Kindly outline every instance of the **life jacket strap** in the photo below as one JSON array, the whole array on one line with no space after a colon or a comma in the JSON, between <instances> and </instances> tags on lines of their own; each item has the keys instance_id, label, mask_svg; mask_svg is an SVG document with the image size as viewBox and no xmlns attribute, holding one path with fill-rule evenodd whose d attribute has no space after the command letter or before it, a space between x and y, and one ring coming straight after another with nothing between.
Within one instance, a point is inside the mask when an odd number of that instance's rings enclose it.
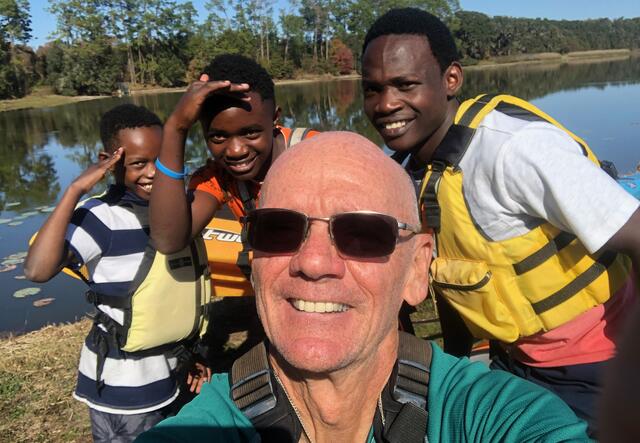
<instances>
[{"instance_id":1,"label":"life jacket strap","mask_svg":"<svg viewBox=\"0 0 640 443\"><path fill-rule=\"evenodd\" d=\"M236 265L248 281L251 281L251 276L250 255L251 248L248 242L248 231L246 227L246 223L242 223L241 235L242 249L238 254ZM237 186L243 206L245 214L255 209L255 201L249 190L245 181L237 181ZM309 133L313 129L305 127L292 128L290 135L286 140L285 149L287 149L307 138Z\"/></svg>"},{"instance_id":2,"label":"life jacket strap","mask_svg":"<svg viewBox=\"0 0 640 443\"><path fill-rule=\"evenodd\" d=\"M85 297L88 302L96 306L101 305L106 305L114 308L123 309L131 309L131 298L126 296L118 296L102 294L92 290L87 290L85 293Z\"/></svg>"},{"instance_id":3,"label":"life jacket strap","mask_svg":"<svg viewBox=\"0 0 640 443\"><path fill-rule=\"evenodd\" d=\"M241 235L242 249L238 254L236 264L246 279L250 281L251 273L249 254L251 248L248 242L248 231L246 223L242 223ZM237 185L244 210L247 214L255 208L255 204L254 199L251 195L244 181L238 181Z\"/></svg>"}]
</instances>

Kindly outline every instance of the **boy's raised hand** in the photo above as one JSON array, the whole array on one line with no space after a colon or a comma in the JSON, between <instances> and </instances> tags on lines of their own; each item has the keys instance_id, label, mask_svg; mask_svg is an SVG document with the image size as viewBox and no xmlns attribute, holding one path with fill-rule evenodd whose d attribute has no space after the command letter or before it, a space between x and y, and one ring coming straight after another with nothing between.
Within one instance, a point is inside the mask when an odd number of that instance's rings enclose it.
<instances>
[{"instance_id":1,"label":"boy's raised hand","mask_svg":"<svg viewBox=\"0 0 640 443\"><path fill-rule=\"evenodd\" d=\"M74 180L70 186L75 188L79 192L86 195L97 183L103 179L109 170L113 170L118 161L122 158L124 151L124 147L119 147L110 155L104 152L100 152L100 158L98 162L90 166L79 176Z\"/></svg>"},{"instance_id":2,"label":"boy's raised hand","mask_svg":"<svg viewBox=\"0 0 640 443\"><path fill-rule=\"evenodd\" d=\"M180 131L186 133L198 119L200 114L203 103L213 94L232 95L245 93L249 91L249 85L245 83L239 84L232 83L228 80L220 81L209 81L209 76L206 74L202 74L199 80L191 84L176 106L173 112L169 118L166 124L172 124ZM244 99L249 99L240 95L239 98Z\"/></svg>"}]
</instances>

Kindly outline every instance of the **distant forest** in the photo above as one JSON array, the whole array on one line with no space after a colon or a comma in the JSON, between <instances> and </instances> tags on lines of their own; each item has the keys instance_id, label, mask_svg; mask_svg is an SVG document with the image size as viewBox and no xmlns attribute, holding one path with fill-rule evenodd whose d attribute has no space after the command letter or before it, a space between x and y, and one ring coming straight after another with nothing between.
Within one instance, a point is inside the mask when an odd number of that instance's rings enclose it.
<instances>
[{"instance_id":1,"label":"distant forest","mask_svg":"<svg viewBox=\"0 0 640 443\"><path fill-rule=\"evenodd\" d=\"M564 53L582 50L636 48L640 47L640 18L573 21L503 17L490 17L481 13L461 10L458 0L294 0L287 2L287 9L274 14L275 0L211 0L206 3L207 17L200 21L192 3L188 1L156 0L50 0L49 10L56 18L57 27L51 41L35 50L27 45L33 33L28 0L0 0L0 98L15 98L24 96L37 86L47 86L62 95L89 95L112 94L123 82L133 88L151 86L172 87L186 85L197 77L201 71L216 55L226 52L238 52L254 58L264 65L275 78L295 78L307 75L351 73L357 71L364 34L376 18L392 7L415 6L434 13L449 25L458 44L461 58L466 65L493 57L546 52Z\"/></svg>"}]
</instances>

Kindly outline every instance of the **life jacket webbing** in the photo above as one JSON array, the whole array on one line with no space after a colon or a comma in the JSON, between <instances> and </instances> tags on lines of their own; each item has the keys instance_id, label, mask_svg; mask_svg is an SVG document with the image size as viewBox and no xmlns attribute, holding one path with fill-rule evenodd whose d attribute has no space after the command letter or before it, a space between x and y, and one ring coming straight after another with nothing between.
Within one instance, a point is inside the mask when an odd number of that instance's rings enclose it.
<instances>
[{"instance_id":1,"label":"life jacket webbing","mask_svg":"<svg viewBox=\"0 0 640 443\"><path fill-rule=\"evenodd\" d=\"M592 265L585 271L568 284L561 289L542 300L531 304L533 309L538 315L559 305L587 286L607 270L617 257L617 253L613 251L606 251L598 257Z\"/></svg>"},{"instance_id":2,"label":"life jacket webbing","mask_svg":"<svg viewBox=\"0 0 640 443\"><path fill-rule=\"evenodd\" d=\"M521 275L535 268L543 263L572 242L577 238L576 236L567 232L561 232L540 249L519 262L514 264L513 267L516 275Z\"/></svg>"},{"instance_id":3,"label":"life jacket webbing","mask_svg":"<svg viewBox=\"0 0 640 443\"><path fill-rule=\"evenodd\" d=\"M386 425L383 429L381 417L377 408L373 424L376 441L392 443L423 443L426 435L428 415L427 408L428 389L432 350L430 342L400 331L398 359L388 382L381 395ZM268 362L265 344L261 343L235 361L229 374L231 387L230 396L236 405L251 422L260 435L263 442L299 442L302 429L296 414L281 387L274 379L273 372Z\"/></svg>"},{"instance_id":4,"label":"life jacket webbing","mask_svg":"<svg viewBox=\"0 0 640 443\"><path fill-rule=\"evenodd\" d=\"M251 248L248 242L248 231L246 227L246 223L242 223L241 235L242 249L238 254L236 265L240 270L247 280L251 281L251 275L250 256ZM248 189L245 181L237 181L237 185L238 189L245 213L246 215L255 208L255 203ZM291 129L290 137L286 138L285 149L288 149L307 137L309 133L312 129L304 127L297 127Z\"/></svg>"}]
</instances>

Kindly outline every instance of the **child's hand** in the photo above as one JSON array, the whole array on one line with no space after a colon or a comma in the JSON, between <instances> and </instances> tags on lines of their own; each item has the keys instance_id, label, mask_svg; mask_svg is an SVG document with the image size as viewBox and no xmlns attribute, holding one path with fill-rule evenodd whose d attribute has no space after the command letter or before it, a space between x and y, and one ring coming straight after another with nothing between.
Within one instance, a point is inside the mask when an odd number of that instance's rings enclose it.
<instances>
[{"instance_id":1,"label":"child's hand","mask_svg":"<svg viewBox=\"0 0 640 443\"><path fill-rule=\"evenodd\" d=\"M74 187L83 194L87 193L100 181L104 178L108 171L113 169L124 153L124 147L119 147L110 156L103 153L101 155L102 158L97 163L90 166L79 176L74 180L70 187Z\"/></svg>"},{"instance_id":2,"label":"child's hand","mask_svg":"<svg viewBox=\"0 0 640 443\"><path fill-rule=\"evenodd\" d=\"M248 99L248 97L242 97L242 94L249 91L249 85L245 83L241 84L234 84L227 80L223 81L209 81L208 75L203 74L198 81L192 83L179 101L167 122L169 125L173 124L178 130L186 133L194 123L198 120L203 103L213 94L233 95L237 94L241 94L240 99Z\"/></svg>"},{"instance_id":3,"label":"child's hand","mask_svg":"<svg viewBox=\"0 0 640 443\"><path fill-rule=\"evenodd\" d=\"M194 368L192 368L189 372L187 376L187 383L190 387L190 392L194 392L199 395L203 383L210 381L212 372L210 368L200 363L195 362Z\"/></svg>"}]
</instances>

